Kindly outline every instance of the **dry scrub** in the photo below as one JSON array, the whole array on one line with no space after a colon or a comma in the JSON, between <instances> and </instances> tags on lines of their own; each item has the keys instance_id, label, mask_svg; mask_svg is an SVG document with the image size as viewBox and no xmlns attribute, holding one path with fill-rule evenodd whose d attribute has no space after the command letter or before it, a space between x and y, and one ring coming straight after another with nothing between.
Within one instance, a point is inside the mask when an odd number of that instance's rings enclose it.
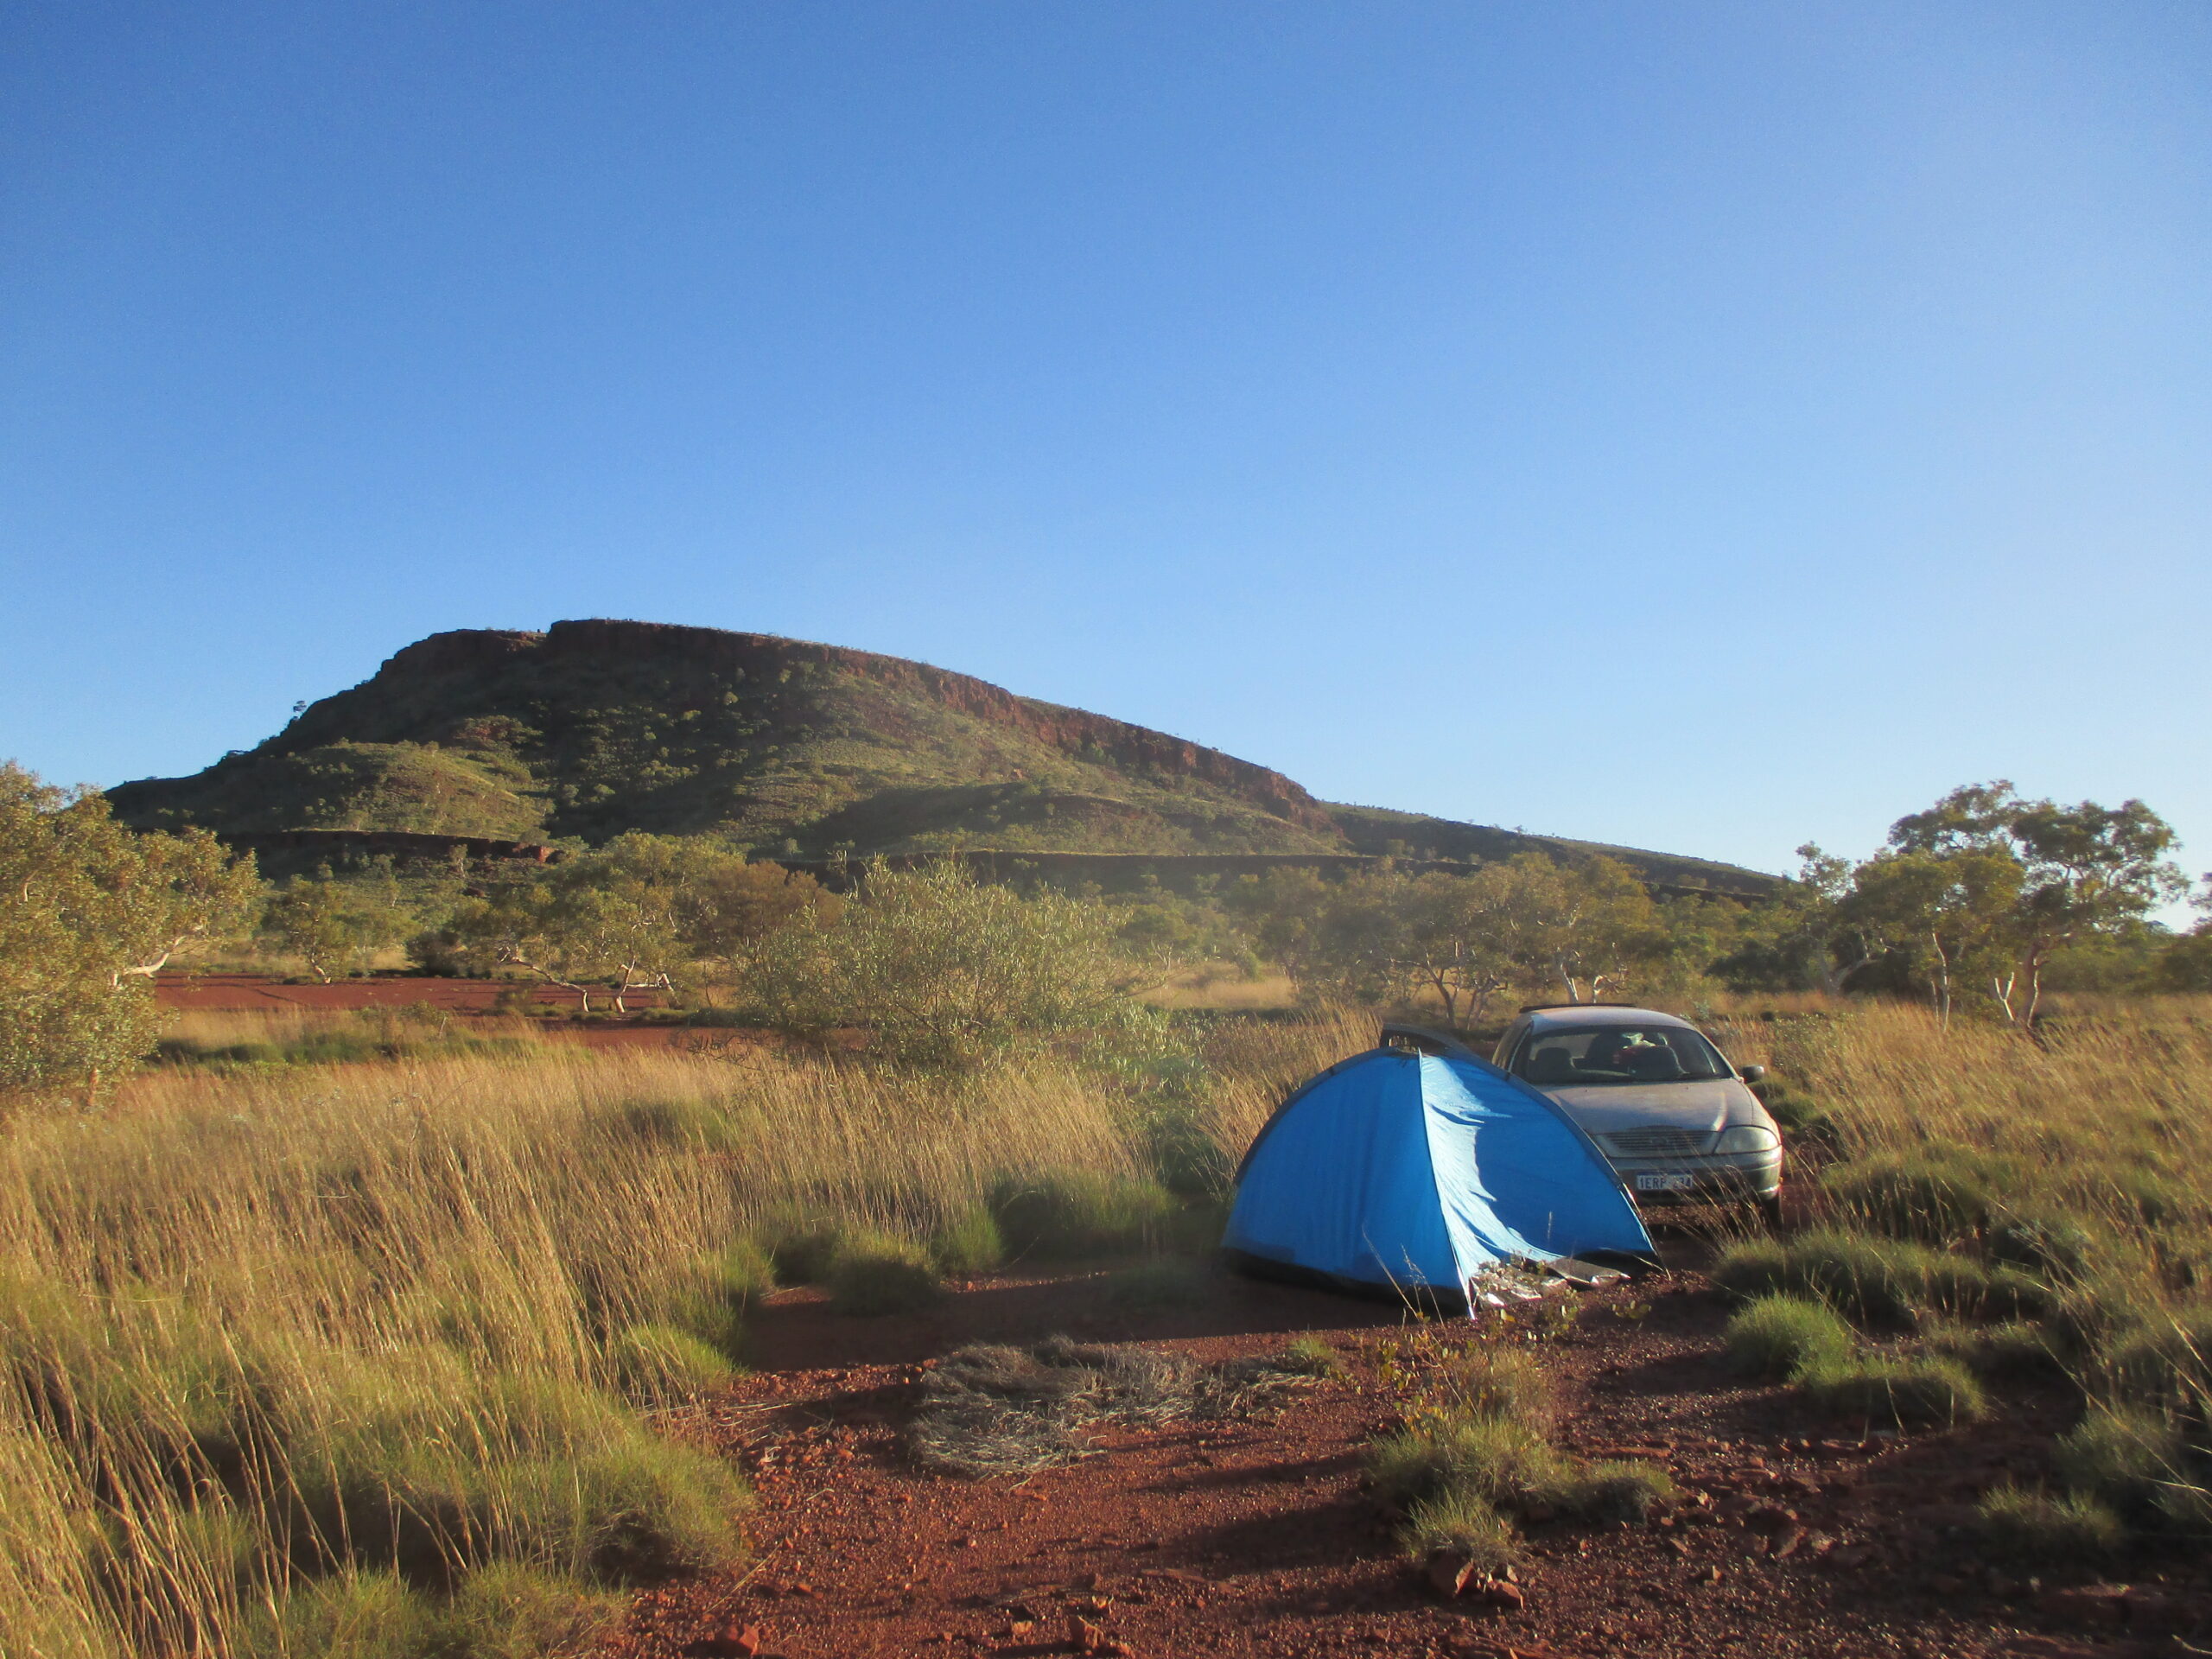
<instances>
[{"instance_id":1,"label":"dry scrub","mask_svg":"<svg viewBox=\"0 0 2212 1659\"><path fill-rule=\"evenodd\" d=\"M1975 1020L1942 1024L1916 1007L1873 1007L1768 1021L1738 1019L1717 1033L1735 1059L1773 1065L1804 1149L1823 1150L1822 1228L1783 1244L1746 1243L1725 1257L1716 1276L1743 1296L1810 1296L1860 1323L1874 1345L1858 1359L1806 1364L1796 1374L1811 1397L1849 1415L1948 1419L1968 1412L1978 1392L1967 1370L1994 1379L2061 1367L2082 1385L2089 1413L2063 1459L2063 1494L2002 1493L1987 1506L1990 1538L2004 1552L2034 1554L2038 1525L2053 1555L2075 1548L2083 1529L2118 1529L2102 1507L2117 1490L2139 1494L2120 1511L2145 1532L2201 1535L2212 1515L2212 1002L2177 998L2074 1002L2032 1038Z\"/></svg>"},{"instance_id":2,"label":"dry scrub","mask_svg":"<svg viewBox=\"0 0 2212 1659\"><path fill-rule=\"evenodd\" d=\"M974 1271L1001 1249L1001 1225L1043 1254L1057 1226L1113 1242L1173 1230L1176 1211L1153 1179L1162 1148L1218 1174L1284 1086L1365 1038L1328 1024L1225 1039L1209 1091L1151 1098L1047 1063L952 1081L740 1049L726 1058L533 1043L452 1058L324 1066L264 1061L149 1073L104 1115L24 1122L0 1154L0 1650L71 1659L171 1653L321 1655L339 1626L378 1633L359 1655L490 1652L605 1606L599 1590L732 1555L744 1496L727 1469L639 1414L716 1381L737 1357L746 1302L768 1284L767 1252L816 1255L827 1281L869 1249ZM289 1051L315 1046L306 1027L264 1035Z\"/></svg>"}]
</instances>

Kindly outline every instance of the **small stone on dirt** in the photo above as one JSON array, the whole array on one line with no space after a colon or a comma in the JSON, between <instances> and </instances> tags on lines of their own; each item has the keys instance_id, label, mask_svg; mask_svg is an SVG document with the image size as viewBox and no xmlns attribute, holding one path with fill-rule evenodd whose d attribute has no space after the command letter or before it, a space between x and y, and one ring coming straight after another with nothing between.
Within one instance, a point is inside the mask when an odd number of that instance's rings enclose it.
<instances>
[{"instance_id":1,"label":"small stone on dirt","mask_svg":"<svg viewBox=\"0 0 2212 1659\"><path fill-rule=\"evenodd\" d=\"M1448 1549L1440 1549L1432 1553L1427 1560L1425 1573L1429 1587L1440 1597L1448 1599L1460 1596L1476 1573L1475 1562L1464 1554Z\"/></svg>"}]
</instances>

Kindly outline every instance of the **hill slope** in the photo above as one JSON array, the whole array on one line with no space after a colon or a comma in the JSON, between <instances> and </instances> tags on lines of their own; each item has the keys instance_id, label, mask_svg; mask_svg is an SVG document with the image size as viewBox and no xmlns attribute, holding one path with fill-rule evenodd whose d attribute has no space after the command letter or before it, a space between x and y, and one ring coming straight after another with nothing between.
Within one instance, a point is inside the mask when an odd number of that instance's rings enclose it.
<instances>
[{"instance_id":1,"label":"hill slope","mask_svg":"<svg viewBox=\"0 0 2212 1659\"><path fill-rule=\"evenodd\" d=\"M1328 805L1281 773L1150 729L1011 694L984 682L908 660L765 635L633 621L556 622L545 633L469 630L434 635L397 652L367 682L311 704L278 734L187 779L137 780L108 791L121 817L144 828L200 824L230 835L334 828L599 841L627 830L718 836L786 857L915 851L948 846L1159 855L1383 853L1477 861L1535 846L1562 852L1613 850L1407 814ZM1747 891L1771 880L1733 867L1637 852L1632 860L1658 879Z\"/></svg>"}]
</instances>

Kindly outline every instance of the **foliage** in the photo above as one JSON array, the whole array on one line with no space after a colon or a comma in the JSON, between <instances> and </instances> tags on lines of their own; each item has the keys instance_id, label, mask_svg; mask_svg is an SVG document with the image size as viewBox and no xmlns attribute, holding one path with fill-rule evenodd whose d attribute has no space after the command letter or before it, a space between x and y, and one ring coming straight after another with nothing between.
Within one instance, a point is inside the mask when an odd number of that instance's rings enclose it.
<instances>
[{"instance_id":1,"label":"foliage","mask_svg":"<svg viewBox=\"0 0 2212 1659\"><path fill-rule=\"evenodd\" d=\"M849 1240L832 1261L823 1278L831 1307L840 1313L865 1317L916 1312L934 1305L944 1295L944 1286L926 1249L910 1241L886 1235Z\"/></svg>"},{"instance_id":2,"label":"foliage","mask_svg":"<svg viewBox=\"0 0 2212 1659\"><path fill-rule=\"evenodd\" d=\"M245 923L258 896L251 865L232 861L207 833L136 835L116 822L100 795L50 788L14 763L0 763L0 1101L48 1095L122 1071L153 1048L159 1027L151 996L151 977L190 944L221 936Z\"/></svg>"},{"instance_id":3,"label":"foliage","mask_svg":"<svg viewBox=\"0 0 2212 1659\"><path fill-rule=\"evenodd\" d=\"M336 880L326 871L315 877L295 877L270 895L264 912L262 931L281 951L302 961L326 984L338 976L360 970L374 950L397 941L410 931L410 919L393 893L365 892L362 882Z\"/></svg>"},{"instance_id":4,"label":"foliage","mask_svg":"<svg viewBox=\"0 0 2212 1659\"><path fill-rule=\"evenodd\" d=\"M768 1020L780 1028L812 1036L855 1024L868 1030L872 1052L913 1065L971 1068L994 1057L1040 1051L1059 1039L1101 1030L1130 1016L1135 978L1115 944L1110 918L1099 906L1046 891L1027 899L1007 887L982 885L961 862L945 861L909 871L871 871L861 899L833 919L811 918L770 935L748 965L753 995Z\"/></svg>"},{"instance_id":5,"label":"foliage","mask_svg":"<svg viewBox=\"0 0 2212 1659\"><path fill-rule=\"evenodd\" d=\"M992 1210L1007 1249L1018 1255L1067 1258L1131 1250L1141 1247L1162 1227L1175 1207L1171 1195L1152 1182L1081 1170L1046 1170L996 1182L991 1194Z\"/></svg>"},{"instance_id":6,"label":"foliage","mask_svg":"<svg viewBox=\"0 0 2212 1659\"><path fill-rule=\"evenodd\" d=\"M1985 1541L1994 1552L2008 1558L2035 1564L2073 1567L2109 1559L2120 1552L2126 1533L2119 1517L2096 1498L2076 1494L2053 1495L2008 1484L1992 1490L1979 1503L1979 1516Z\"/></svg>"},{"instance_id":7,"label":"foliage","mask_svg":"<svg viewBox=\"0 0 2212 1659\"><path fill-rule=\"evenodd\" d=\"M608 983L618 1012L631 992L655 988L674 996L709 965L741 972L766 939L779 931L835 916L839 902L807 876L793 876L775 865L757 865L712 842L632 833L542 870L510 879L485 894L461 899L445 924L416 948L420 956L435 948L489 969L516 968L579 994L588 1012L593 987Z\"/></svg>"},{"instance_id":8,"label":"foliage","mask_svg":"<svg viewBox=\"0 0 2212 1659\"><path fill-rule=\"evenodd\" d=\"M1874 1422L1917 1427L1976 1421L1987 1414L1987 1395L1975 1378L1955 1361L1937 1357L1891 1357L1860 1356L1815 1363L1798 1372L1794 1380L1808 1400L1840 1415Z\"/></svg>"},{"instance_id":9,"label":"foliage","mask_svg":"<svg viewBox=\"0 0 2212 1659\"><path fill-rule=\"evenodd\" d=\"M1830 1366L1847 1358L1857 1345L1856 1332L1824 1303L1783 1294L1768 1294L1754 1299L1730 1319L1725 1338L1729 1363L1738 1371L1770 1378L1789 1379L1809 1367Z\"/></svg>"},{"instance_id":10,"label":"foliage","mask_svg":"<svg viewBox=\"0 0 2212 1659\"><path fill-rule=\"evenodd\" d=\"M1602 855L1567 865L1531 851L1458 875L1386 869L1330 882L1312 871L1291 870L1239 887L1230 896L1262 950L1278 959L1310 993L1388 1007L1408 1007L1433 997L1450 1023L1481 1019L1501 992L1555 985L1573 1001L1593 1000L1623 987L1669 955L1668 919L1631 870Z\"/></svg>"},{"instance_id":11,"label":"foliage","mask_svg":"<svg viewBox=\"0 0 2212 1659\"><path fill-rule=\"evenodd\" d=\"M1470 1563L1478 1573L1495 1576L1523 1556L1510 1523L1494 1504L1469 1488L1449 1487L1412 1503L1397 1535L1403 1550L1417 1562L1443 1552Z\"/></svg>"}]
</instances>

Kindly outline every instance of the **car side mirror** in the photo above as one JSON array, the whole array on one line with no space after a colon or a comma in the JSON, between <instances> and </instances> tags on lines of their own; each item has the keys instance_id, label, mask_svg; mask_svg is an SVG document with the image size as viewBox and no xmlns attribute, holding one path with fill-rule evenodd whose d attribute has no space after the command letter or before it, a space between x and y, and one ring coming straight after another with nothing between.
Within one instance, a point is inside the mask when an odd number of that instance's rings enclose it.
<instances>
[{"instance_id":1,"label":"car side mirror","mask_svg":"<svg viewBox=\"0 0 2212 1659\"><path fill-rule=\"evenodd\" d=\"M1748 1084L1759 1082L1765 1077L1767 1070L1764 1065L1751 1065L1740 1067L1738 1074L1742 1080Z\"/></svg>"}]
</instances>

